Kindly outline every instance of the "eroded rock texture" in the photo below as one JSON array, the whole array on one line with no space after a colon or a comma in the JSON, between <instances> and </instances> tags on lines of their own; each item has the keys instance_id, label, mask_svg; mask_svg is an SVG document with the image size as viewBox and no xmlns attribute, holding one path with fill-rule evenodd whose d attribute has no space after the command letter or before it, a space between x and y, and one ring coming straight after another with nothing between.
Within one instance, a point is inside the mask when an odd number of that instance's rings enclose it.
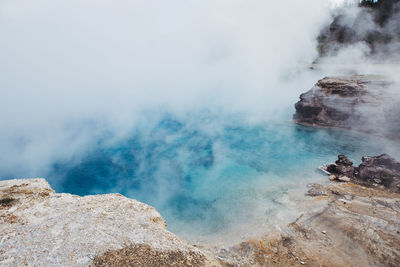
<instances>
[{"instance_id":1,"label":"eroded rock texture","mask_svg":"<svg viewBox=\"0 0 400 267\"><path fill-rule=\"evenodd\" d=\"M393 139L400 139L400 106L395 97L393 97L394 91L390 82L380 77L372 76L350 76L346 77L326 77L321 80L309 91L300 95L300 101L295 104L296 112L292 118L297 122L303 124L315 126L322 126L346 128L383 136Z\"/></svg>"},{"instance_id":2,"label":"eroded rock texture","mask_svg":"<svg viewBox=\"0 0 400 267\"><path fill-rule=\"evenodd\" d=\"M352 162L348 158L343 155L339 155L337 161L333 164L327 165L326 170L334 176L334 180L339 180L343 181L342 177L346 177L354 183L361 184L367 186L380 186L394 192L400 192L400 162L398 162L393 158L386 154L384 154L377 156L366 156L362 157L362 162L358 167L354 167Z\"/></svg>"},{"instance_id":3,"label":"eroded rock texture","mask_svg":"<svg viewBox=\"0 0 400 267\"><path fill-rule=\"evenodd\" d=\"M326 186L312 185L317 188L311 194L316 204L322 204L321 210L302 215L295 221L289 224L287 229L269 234L257 239L248 240L231 247L216 248L218 257L226 262L228 266L313 266L317 267L324 266L328 267L355 266L359 267L374 266L388 266L397 267L400 260L400 195L383 189L365 187L351 183L334 183ZM315 191L323 193L314 195Z\"/></svg>"}]
</instances>

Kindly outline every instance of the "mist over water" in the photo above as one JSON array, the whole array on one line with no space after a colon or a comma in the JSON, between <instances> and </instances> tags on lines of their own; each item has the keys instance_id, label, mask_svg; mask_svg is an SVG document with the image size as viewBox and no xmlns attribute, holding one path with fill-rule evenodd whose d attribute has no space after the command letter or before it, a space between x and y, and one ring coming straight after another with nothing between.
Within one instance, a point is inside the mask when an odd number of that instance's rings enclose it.
<instances>
[{"instance_id":1,"label":"mist over water","mask_svg":"<svg viewBox=\"0 0 400 267\"><path fill-rule=\"evenodd\" d=\"M314 172L317 166L333 161L341 152L356 160L366 154L390 153L396 157L400 149L387 141L341 130L306 128L290 122L299 94L309 89L322 76L337 74L333 69L312 71L307 68L317 54L316 37L322 25L329 19L327 6L320 0L252 1L237 0L203 1L124 1L2 0L0 5L0 178L45 177L57 192L67 192L81 195L117 192L154 206L166 219L169 229L188 238L196 238L223 235L253 235L261 225L267 229L276 227L278 221L287 222L297 214L287 193L298 188L303 195L308 182L326 181L326 177Z\"/></svg>"},{"instance_id":2,"label":"mist over water","mask_svg":"<svg viewBox=\"0 0 400 267\"><path fill-rule=\"evenodd\" d=\"M5 0L0 2L0 121L1 125L0 144L4 153L0 161L0 167L5 173L33 176L47 168L57 159L67 159L91 147L98 136L110 131L115 136L122 136L129 133L132 127L142 119L142 112L152 113L153 117L160 117L166 112L179 117L189 112L204 110L222 114L243 113L247 120L254 121L272 119L292 106L301 91L313 84L315 80L303 71L316 55L315 41L320 25L326 18L327 11L321 1L304 1L290 0L271 3L259 0L249 2L241 0L201 1L133 1L45 0L33 2L26 0ZM303 12L312 8L316 13Z\"/></svg>"},{"instance_id":3,"label":"mist over water","mask_svg":"<svg viewBox=\"0 0 400 267\"><path fill-rule=\"evenodd\" d=\"M226 239L237 240L273 230L296 218L299 213L294 202L302 200L301 195L305 193L307 182L327 182L327 177L316 172L316 166L335 161L338 154L345 153L358 163L362 155L372 155L390 152L398 156L399 146L387 147L384 141L348 131L328 129L315 129L299 126L286 121L250 124L235 116L219 118L206 112L195 118L191 117L189 121L177 119L170 115L166 115L150 127L142 126L135 128L129 138L110 144L101 140L79 160L56 163L50 173L46 175L57 191L83 195L102 193L118 192L154 206L166 220L170 230L188 239L205 241ZM290 191L297 191L297 198L291 200Z\"/></svg>"}]
</instances>

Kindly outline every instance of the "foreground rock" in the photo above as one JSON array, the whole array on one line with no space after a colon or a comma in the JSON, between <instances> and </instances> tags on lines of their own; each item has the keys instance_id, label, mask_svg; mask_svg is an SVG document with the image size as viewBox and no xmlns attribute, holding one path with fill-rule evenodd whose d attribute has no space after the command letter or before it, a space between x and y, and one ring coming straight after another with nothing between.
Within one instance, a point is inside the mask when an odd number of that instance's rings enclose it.
<instances>
[{"instance_id":1,"label":"foreground rock","mask_svg":"<svg viewBox=\"0 0 400 267\"><path fill-rule=\"evenodd\" d=\"M80 197L68 194L56 194L44 179L14 180L0 181L0 266L87 266L91 265L100 266L127 266L127 262L136 266L207 266L214 265L208 256L194 247L187 244L171 233L166 230L165 222L155 209L138 201L126 198L119 194L112 194Z\"/></svg>"},{"instance_id":2,"label":"foreground rock","mask_svg":"<svg viewBox=\"0 0 400 267\"><path fill-rule=\"evenodd\" d=\"M239 244L219 246L199 245L195 247L187 244L165 229L165 223L158 212L151 207L137 201L115 194L81 197L68 194L56 194L44 179L17 180L0 181L0 266L201 266L381 266L397 266L400 261L400 194L389 191L384 187L366 187L352 183L333 183L329 185L311 184L308 195L319 209L302 215L280 231L272 232L260 238L248 240ZM346 157L340 157L336 164L352 165Z\"/></svg>"},{"instance_id":3,"label":"foreground rock","mask_svg":"<svg viewBox=\"0 0 400 267\"><path fill-rule=\"evenodd\" d=\"M362 157L362 163L357 167L353 167L353 163L348 158L343 155L339 155L335 164L331 164L326 167L326 171L332 174L333 178L332 180L346 181L347 182L351 181L355 183L367 186L380 186L394 192L400 192L400 163L386 154L383 154L378 156L366 156Z\"/></svg>"},{"instance_id":4,"label":"foreground rock","mask_svg":"<svg viewBox=\"0 0 400 267\"><path fill-rule=\"evenodd\" d=\"M396 140L400 139L400 112L399 103L392 96L391 89L391 83L383 78L375 76L360 76L334 77L327 77L317 82L315 86L307 92L300 95L300 101L295 104L296 112L293 117L296 122L307 125L320 126L337 127L356 130L368 133L380 135Z\"/></svg>"},{"instance_id":5,"label":"foreground rock","mask_svg":"<svg viewBox=\"0 0 400 267\"><path fill-rule=\"evenodd\" d=\"M330 267L338 266L397 266L400 261L400 194L390 192L376 188L369 188L351 183L333 183L327 186L311 185L316 187L312 194L316 205L323 204L320 211L302 215L294 222L290 223L286 229L266 235L262 238L249 240L230 247L214 248L217 252L217 256L228 264L235 266L322 266Z\"/></svg>"}]
</instances>

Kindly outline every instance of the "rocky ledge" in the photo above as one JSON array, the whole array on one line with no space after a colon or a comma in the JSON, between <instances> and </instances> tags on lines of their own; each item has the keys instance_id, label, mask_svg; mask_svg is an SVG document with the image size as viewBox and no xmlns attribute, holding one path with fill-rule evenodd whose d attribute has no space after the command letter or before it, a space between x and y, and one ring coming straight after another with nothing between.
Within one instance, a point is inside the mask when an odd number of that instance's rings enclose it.
<instances>
[{"instance_id":1,"label":"rocky ledge","mask_svg":"<svg viewBox=\"0 0 400 267\"><path fill-rule=\"evenodd\" d=\"M239 244L225 245L189 245L167 230L163 219L155 209L147 205L118 194L112 194L80 197L75 195L55 193L44 179L31 179L0 181L0 266L186 266L370 266L397 266L400 261L400 194L394 190L398 181L398 163L386 155L376 157L364 157L363 163L358 167L354 167L346 157L342 156L329 169L336 178L351 176L349 183L346 179L336 179L327 185L311 184L307 195L313 206L312 211L303 214L296 220L280 230L255 239L250 239ZM397 177L389 183L385 179L388 174ZM382 181L379 186L375 186L376 181L371 177L379 177Z\"/></svg>"},{"instance_id":2,"label":"rocky ledge","mask_svg":"<svg viewBox=\"0 0 400 267\"><path fill-rule=\"evenodd\" d=\"M111 194L80 197L75 195L55 193L44 179L23 179L0 181L0 266L9 266L129 266L211 266L215 265L210 257L198 249L185 243L175 235L167 231L165 221L155 209L147 205L125 197L119 194Z\"/></svg>"},{"instance_id":3,"label":"rocky ledge","mask_svg":"<svg viewBox=\"0 0 400 267\"><path fill-rule=\"evenodd\" d=\"M295 105L296 112L293 117L296 122L301 124L317 126L337 127L356 130L368 133L375 134L398 140L400 139L400 105L392 95L393 87L393 83L382 77L358 75L357 76L335 77L326 77L318 81L312 89L300 95L300 100Z\"/></svg>"}]
</instances>

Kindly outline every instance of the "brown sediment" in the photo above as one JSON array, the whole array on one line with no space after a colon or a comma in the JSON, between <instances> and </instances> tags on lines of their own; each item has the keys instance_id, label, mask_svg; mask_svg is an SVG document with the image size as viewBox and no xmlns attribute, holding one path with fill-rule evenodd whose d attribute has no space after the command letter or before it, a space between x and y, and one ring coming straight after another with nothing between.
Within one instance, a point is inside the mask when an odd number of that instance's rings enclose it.
<instances>
[{"instance_id":1,"label":"brown sediment","mask_svg":"<svg viewBox=\"0 0 400 267\"><path fill-rule=\"evenodd\" d=\"M98 267L115 266L113 267L134 266L152 267L181 266L190 266L197 267L206 266L206 259L203 254L194 252L184 253L182 251L166 250L158 250L146 244L136 244L117 250L109 251L101 255L95 257L93 261L93 266Z\"/></svg>"}]
</instances>

